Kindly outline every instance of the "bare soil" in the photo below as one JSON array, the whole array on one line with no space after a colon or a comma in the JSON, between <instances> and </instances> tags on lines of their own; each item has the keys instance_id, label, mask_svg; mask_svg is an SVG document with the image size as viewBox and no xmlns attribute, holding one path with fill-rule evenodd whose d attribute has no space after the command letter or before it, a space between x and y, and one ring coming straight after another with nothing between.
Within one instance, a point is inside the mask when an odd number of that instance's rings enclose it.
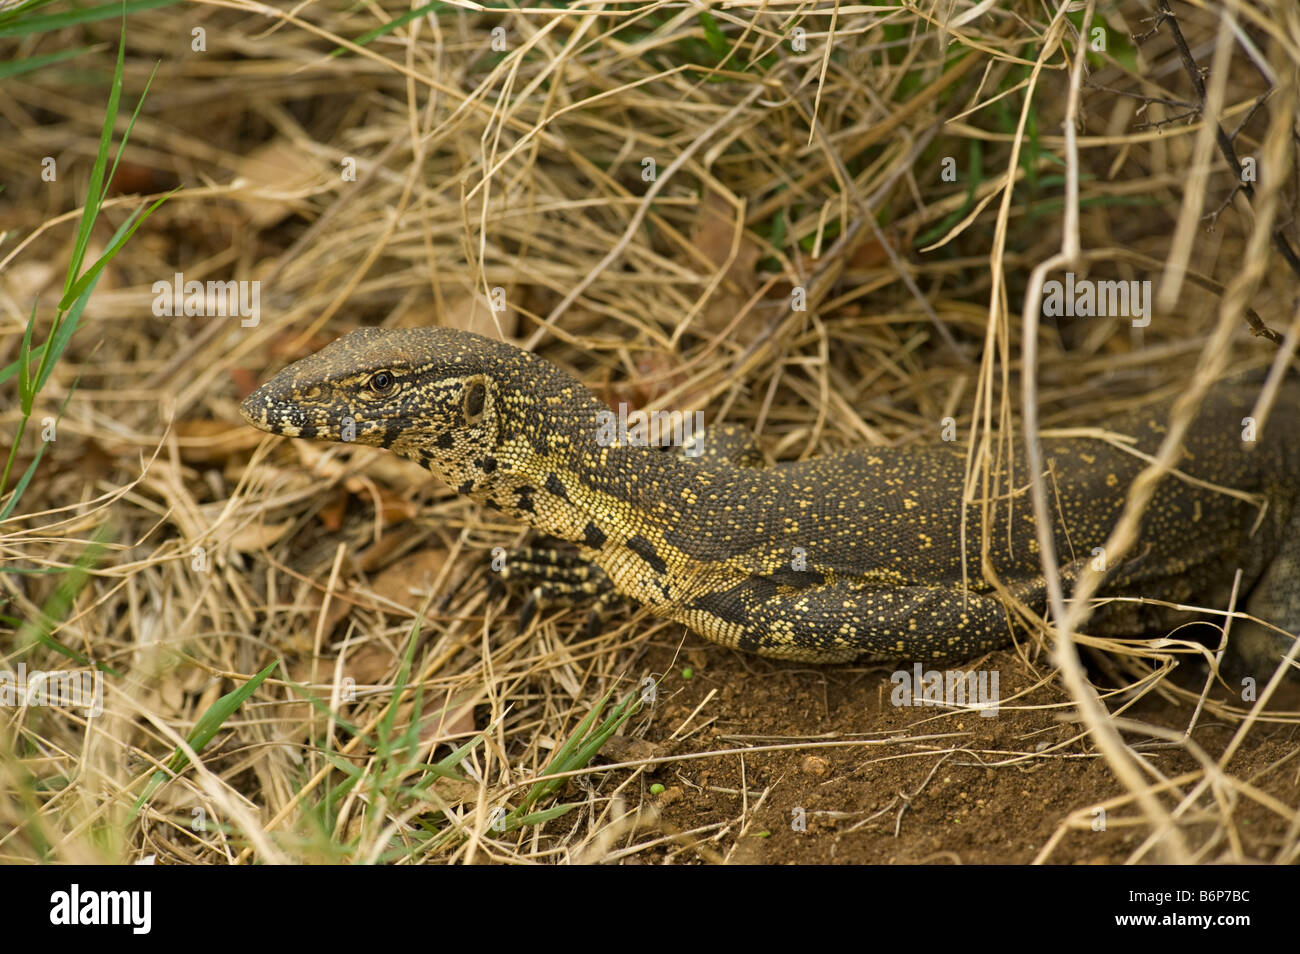
<instances>
[{"instance_id":1,"label":"bare soil","mask_svg":"<svg viewBox=\"0 0 1300 954\"><path fill-rule=\"evenodd\" d=\"M819 666L759 659L685 637L684 651L656 641L637 663L666 674L641 743L627 746L639 758L735 752L660 764L642 775L641 796L659 815L659 829L676 837L655 851L656 858L676 862L725 859L735 863L1016 864L1043 861L1061 864L1119 864L1132 857L1147 835L1123 807L1098 816L1091 808L1125 792L1071 715L1070 700L1057 684L1010 649L973 661L968 668L998 672L1003 702L996 715L891 704L893 667ZM1300 726L1267 726L1232 760L1232 771L1287 805L1300 802ZM1269 859L1285 837L1286 825L1271 811L1243 804L1234 833L1248 858ZM1195 759L1179 746L1137 746L1152 775L1173 779L1198 767ZM1148 698L1126 715L1180 732L1187 728L1194 707ZM1210 758L1218 758L1236 729L1231 723L1202 716L1190 735Z\"/></svg>"}]
</instances>

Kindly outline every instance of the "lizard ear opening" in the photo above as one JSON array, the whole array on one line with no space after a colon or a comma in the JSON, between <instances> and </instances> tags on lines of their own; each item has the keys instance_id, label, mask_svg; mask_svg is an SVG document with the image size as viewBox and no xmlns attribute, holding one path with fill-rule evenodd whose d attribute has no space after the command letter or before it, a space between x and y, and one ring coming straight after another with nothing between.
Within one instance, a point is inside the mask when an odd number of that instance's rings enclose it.
<instances>
[{"instance_id":1,"label":"lizard ear opening","mask_svg":"<svg viewBox=\"0 0 1300 954\"><path fill-rule=\"evenodd\" d=\"M471 426L478 423L482 418L486 400L486 385L480 378L467 381L463 395L462 406L465 423Z\"/></svg>"}]
</instances>

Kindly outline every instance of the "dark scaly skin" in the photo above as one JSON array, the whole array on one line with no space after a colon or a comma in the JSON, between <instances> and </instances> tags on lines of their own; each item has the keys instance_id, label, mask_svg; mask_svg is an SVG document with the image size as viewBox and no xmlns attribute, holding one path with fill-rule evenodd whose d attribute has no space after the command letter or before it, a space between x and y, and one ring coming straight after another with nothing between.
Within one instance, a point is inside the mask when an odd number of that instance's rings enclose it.
<instances>
[{"instance_id":1,"label":"dark scaly skin","mask_svg":"<svg viewBox=\"0 0 1300 954\"><path fill-rule=\"evenodd\" d=\"M954 445L864 449L766 468L736 466L714 453L695 460L649 447L601 446L597 438L601 401L572 377L532 354L473 334L447 329L361 329L294 364L249 396L240 409L248 423L273 433L338 442L350 417L356 443L386 447L425 466L461 493L569 542L605 571L619 591L714 641L771 656L827 662L867 655L937 661L967 658L1010 642L1009 614L980 574L980 506L968 506L965 588L959 531L966 450ZM1286 387L1267 439L1248 449L1240 438L1252 395L1246 388L1220 388L1193 425L1181 470L1195 478L1255 495L1254 504L1170 476L1160 482L1130 560L1110 570L1100 596L1138 596L1223 608L1237 567L1243 570L1243 594L1253 592L1288 633L1300 629L1300 509L1295 506L1300 457L1294 413L1300 390ZM1097 438L1044 440L1055 512L1054 534L1067 582L1104 542L1144 461ZM1022 460L1016 457L1013 494L1001 474L990 539L992 565L1012 593L1040 612L1046 602ZM1097 634L1141 635L1175 626L1184 616L1143 603L1102 606L1088 628ZM1108 423L1110 431L1135 436L1139 449L1153 454L1164 432L1164 408ZM1257 632L1253 638L1274 655L1288 643Z\"/></svg>"}]
</instances>

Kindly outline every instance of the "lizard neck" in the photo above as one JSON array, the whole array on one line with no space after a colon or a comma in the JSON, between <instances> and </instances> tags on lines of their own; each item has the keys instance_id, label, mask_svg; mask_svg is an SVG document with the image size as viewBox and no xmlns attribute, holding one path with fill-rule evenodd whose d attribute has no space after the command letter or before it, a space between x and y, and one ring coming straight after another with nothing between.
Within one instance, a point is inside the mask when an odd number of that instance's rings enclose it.
<instances>
[{"instance_id":1,"label":"lizard neck","mask_svg":"<svg viewBox=\"0 0 1300 954\"><path fill-rule=\"evenodd\" d=\"M598 550L628 534L628 528L642 527L668 510L663 503L665 496L681 490L692 476L688 466L672 452L652 447L608 444L601 435L608 410L593 398L594 403L543 423L499 434L493 454L472 461L455 473L440 473L455 489L491 509L502 511L546 534Z\"/></svg>"},{"instance_id":2,"label":"lizard neck","mask_svg":"<svg viewBox=\"0 0 1300 954\"><path fill-rule=\"evenodd\" d=\"M426 467L453 489L490 509L501 511L550 535L601 551L606 541L666 510L660 502L690 477L676 452L638 443L635 428L620 427L620 418L574 377L532 355L512 350L493 370L496 387L485 408L483 428L469 440L449 432L436 423L415 418L389 446L393 451ZM693 419L677 426L683 431L695 423Z\"/></svg>"}]
</instances>

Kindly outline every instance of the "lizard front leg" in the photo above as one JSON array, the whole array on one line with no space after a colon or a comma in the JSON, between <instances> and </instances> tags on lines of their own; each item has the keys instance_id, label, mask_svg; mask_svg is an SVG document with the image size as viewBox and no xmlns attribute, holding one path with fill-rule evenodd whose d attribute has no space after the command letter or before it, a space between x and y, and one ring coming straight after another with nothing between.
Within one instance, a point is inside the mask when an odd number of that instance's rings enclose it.
<instances>
[{"instance_id":1,"label":"lizard front leg","mask_svg":"<svg viewBox=\"0 0 1300 954\"><path fill-rule=\"evenodd\" d=\"M1300 635L1300 506L1296 506L1280 538L1277 550L1247 597L1244 607L1249 614L1263 622L1238 619L1233 621L1224 662L1225 675L1234 682L1250 676L1262 684L1271 677ZM1292 681L1300 677L1300 661L1293 659L1290 664Z\"/></svg>"},{"instance_id":2,"label":"lizard front leg","mask_svg":"<svg viewBox=\"0 0 1300 954\"><path fill-rule=\"evenodd\" d=\"M499 576L501 583L520 582L528 588L529 593L520 612L520 626L525 628L541 607L551 605L588 606L592 607L583 630L593 633L607 609L623 600L609 577L599 565L570 549L526 546L509 550ZM665 453L678 453L686 460L702 466L720 464L739 467L765 467L770 463L754 433L740 424L723 423L713 425L694 435L682 446Z\"/></svg>"}]
</instances>

